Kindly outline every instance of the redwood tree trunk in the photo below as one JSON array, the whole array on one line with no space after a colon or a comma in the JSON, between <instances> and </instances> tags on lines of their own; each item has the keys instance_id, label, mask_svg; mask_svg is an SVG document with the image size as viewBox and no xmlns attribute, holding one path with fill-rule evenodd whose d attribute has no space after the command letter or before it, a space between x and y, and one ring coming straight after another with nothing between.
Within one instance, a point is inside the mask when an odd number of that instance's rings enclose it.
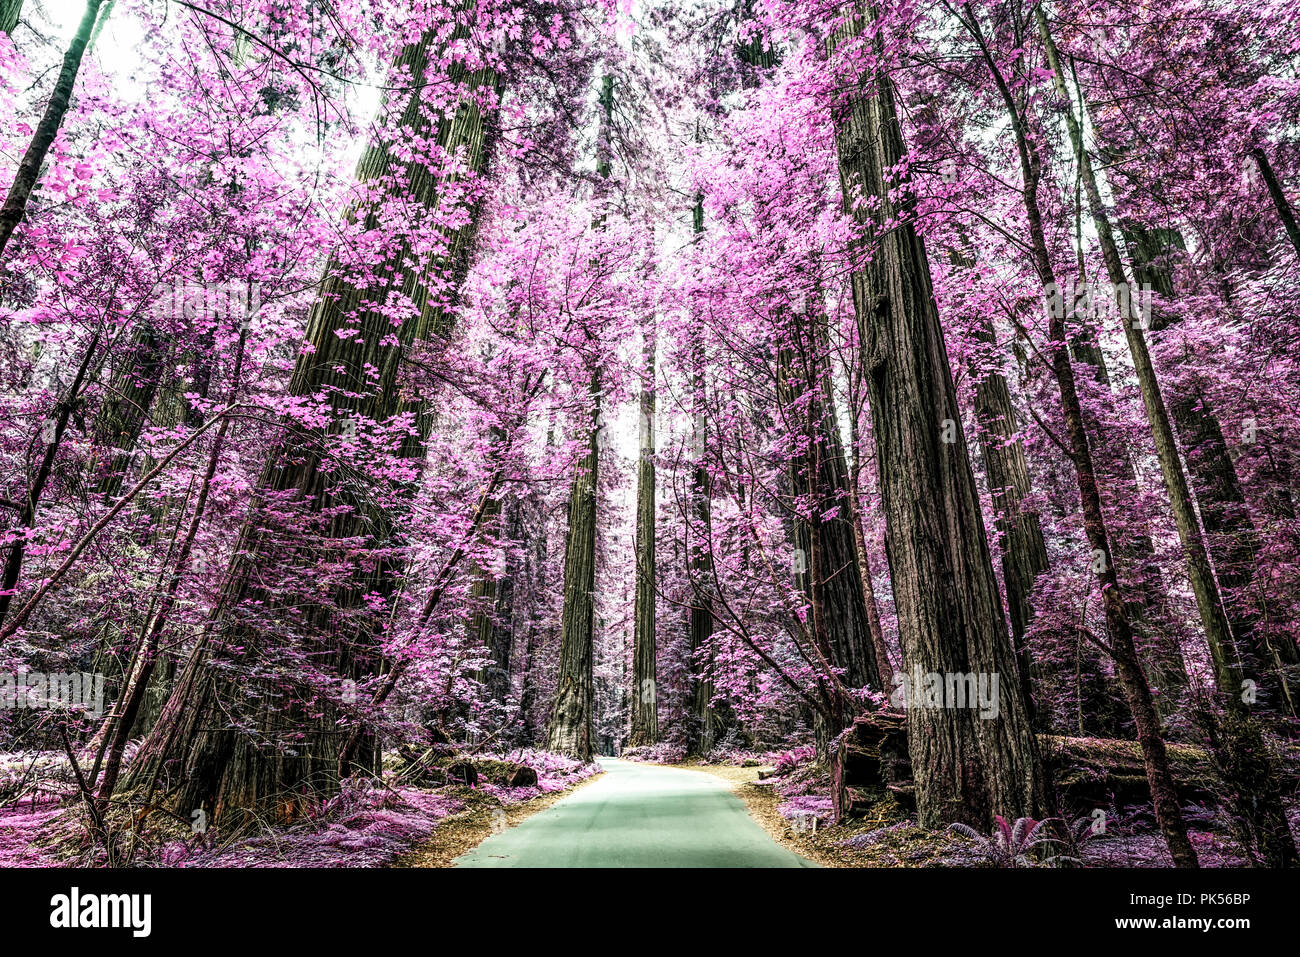
<instances>
[{"instance_id":1,"label":"redwood tree trunk","mask_svg":"<svg viewBox=\"0 0 1300 957\"><path fill-rule=\"evenodd\" d=\"M959 821L987 829L996 813L1008 818L1041 814L1046 804L1041 765L996 584L967 446L959 430L945 443L945 422L960 422L951 369L935 304L925 247L911 222L907 201L898 197L894 172L905 154L889 78L884 73L861 78L835 108L834 120L845 209L864 229L874 248L870 259L852 274L853 299L861 331L883 505L888 529L888 551L905 666L925 673L999 675L1000 704L996 720L982 720L973 708L908 707L907 718L920 824L929 827ZM899 221L882 230L860 200L874 196L880 218ZM861 19L847 29L861 32Z\"/></svg>"},{"instance_id":2,"label":"redwood tree trunk","mask_svg":"<svg viewBox=\"0 0 1300 957\"><path fill-rule=\"evenodd\" d=\"M0 33L11 34L17 25L21 14L22 0L0 0Z\"/></svg>"},{"instance_id":3,"label":"redwood tree trunk","mask_svg":"<svg viewBox=\"0 0 1300 957\"><path fill-rule=\"evenodd\" d=\"M585 761L593 757L593 716L594 598L596 570L598 472L599 454L598 426L601 402L599 376L593 372L590 388L592 414L587 453L577 464L569 498L569 520L565 551L564 596L561 621L561 641L558 682L548 729L547 749L573 756Z\"/></svg>"},{"instance_id":4,"label":"redwood tree trunk","mask_svg":"<svg viewBox=\"0 0 1300 957\"><path fill-rule=\"evenodd\" d=\"M636 747L655 744L658 739L656 654L656 565L655 550L656 516L655 427L655 331L652 323L647 331L644 351L646 371L640 397L640 443L637 478L636 559L636 578L634 604L633 673L629 746Z\"/></svg>"},{"instance_id":5,"label":"redwood tree trunk","mask_svg":"<svg viewBox=\"0 0 1300 957\"><path fill-rule=\"evenodd\" d=\"M298 812L297 793L331 790L338 777L338 756L347 735L338 729L336 708L326 705L324 717L311 718L297 701L271 698L269 704L248 704L259 729L256 736L234 731L220 715L246 697L237 683L213 676L206 664L212 637L218 634L240 659L253 660L271 636L260 623L241 620L240 606L256 598L274 609L277 597L260 593L255 572L275 542L251 522L241 533L239 555L215 619L195 647L158 722L130 770L132 784L149 783L173 762L181 785L175 792L175 805L185 812L205 807L214 821L228 808L270 804L284 817ZM306 338L315 348L299 358L288 391L297 397L330 391L336 417L385 424L401 411L419 411L396 387L400 360L415 343L447 335L451 320L447 299L433 297L429 290L463 275L477 215L473 210L466 224L446 232L447 249L418 263L409 249L395 250L390 278L373 288L356 288L332 262L322 283L322 294L309 316ZM321 469L323 433L304 446L289 430L286 439L265 464L261 486L273 492L291 492L306 517L343 504L350 507L331 521L325 540L360 536L388 545L394 534L387 517L362 498L355 501L334 488L334 480ZM450 153L461 149L471 171L482 172L488 157L490 117L480 102L495 103L500 81L490 69L469 73L454 63L447 78L463 93L457 111L434 118L422 107L421 86L405 94L400 127L430 137ZM333 644L323 665L344 678L363 678L378 666L371 624L341 628L325 618L360 607L366 593L391 594L397 569L386 559L359 566L355 583L336 590L329 605L310 617L307 626ZM444 184L420 162L406 164L384 144L371 145L357 167L361 182L397 180L413 200L434 209ZM404 49L397 61L418 83L441 53L430 33ZM389 312L362 304L387 301L395 291L411 299L419 312L394 329ZM307 727L306 739L295 739L294 751L259 743ZM375 211L365 208L350 213L377 227ZM416 437L407 443L406 454L416 455L422 443ZM422 435L431 425L428 415L416 415ZM341 338L335 332L356 327L360 335ZM462 25L451 40L463 39L468 30ZM319 551L303 560L320 561ZM218 713L206 712L220 701Z\"/></svg>"}]
</instances>

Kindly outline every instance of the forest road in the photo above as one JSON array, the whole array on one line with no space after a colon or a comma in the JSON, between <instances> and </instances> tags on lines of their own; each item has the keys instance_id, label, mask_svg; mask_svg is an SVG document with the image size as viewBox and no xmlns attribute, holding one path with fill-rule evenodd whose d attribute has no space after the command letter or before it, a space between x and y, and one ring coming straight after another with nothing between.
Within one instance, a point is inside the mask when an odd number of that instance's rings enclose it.
<instances>
[{"instance_id":1,"label":"forest road","mask_svg":"<svg viewBox=\"0 0 1300 957\"><path fill-rule=\"evenodd\" d=\"M640 764L617 759L600 758L604 773L600 778L508 830L491 836L453 862L458 867L814 867L819 866L778 845L749 815L744 804L721 779L702 772Z\"/></svg>"}]
</instances>

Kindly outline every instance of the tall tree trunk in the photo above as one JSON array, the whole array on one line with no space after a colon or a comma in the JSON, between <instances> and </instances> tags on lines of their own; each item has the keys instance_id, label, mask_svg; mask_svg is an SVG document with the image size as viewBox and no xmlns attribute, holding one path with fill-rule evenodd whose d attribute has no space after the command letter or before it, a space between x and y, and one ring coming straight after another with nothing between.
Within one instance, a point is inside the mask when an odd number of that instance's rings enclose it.
<instances>
[{"instance_id":1,"label":"tall tree trunk","mask_svg":"<svg viewBox=\"0 0 1300 957\"><path fill-rule=\"evenodd\" d=\"M1273 168L1262 148L1256 147L1249 151L1261 173L1278 216L1296 253L1300 257L1300 227L1297 223L1294 211L1284 192Z\"/></svg>"},{"instance_id":2,"label":"tall tree trunk","mask_svg":"<svg viewBox=\"0 0 1300 957\"><path fill-rule=\"evenodd\" d=\"M982 720L972 707L908 707L908 741L915 774L919 821L928 828L955 821L989 828L996 813L1011 818L1041 813L1046 804L1042 769L997 588L967 447L959 428L945 442L945 424L960 422L951 369L935 304L925 247L912 224L908 199L899 199L895 172L905 155L890 78L881 71L847 89L833 116L845 210L863 227L873 247L871 259L851 274L854 304L861 332L881 491L888 532L887 544L905 666L914 672L999 677L999 708L996 720ZM857 17L831 42L863 32L867 13L860 3ZM888 229L882 229L864 201L870 196Z\"/></svg>"},{"instance_id":3,"label":"tall tree trunk","mask_svg":"<svg viewBox=\"0 0 1300 957\"><path fill-rule=\"evenodd\" d=\"M796 498L809 513L796 522L796 541L807 557L808 572L800 577L810 600L823 608L831 663L844 670L843 682L850 688L884 689L871 632L853 524L848 471L830 379L829 344L824 316L817 296L809 295L806 313L791 315L791 347L787 352L787 380L783 402L806 450L792 462L792 485ZM833 728L832 735L843 729Z\"/></svg>"},{"instance_id":4,"label":"tall tree trunk","mask_svg":"<svg viewBox=\"0 0 1300 957\"><path fill-rule=\"evenodd\" d=\"M1148 350L1141 322L1122 306L1132 302L1129 283L1081 130L1072 108L1065 111L1067 129L1099 239L1107 274L1121 307L1119 311L1184 554L1186 566L1209 648L1222 705L1229 714L1216 730L1229 741L1228 750L1220 753L1221 769L1234 792L1236 813L1251 833L1263 858L1272 866L1289 866L1300 862L1268 754L1255 721L1249 715L1241 694L1243 673L1220 590L1213 573L1163 396ZM1050 67L1055 74L1058 93L1068 96L1055 44L1042 6L1035 6L1035 15Z\"/></svg>"},{"instance_id":5,"label":"tall tree trunk","mask_svg":"<svg viewBox=\"0 0 1300 957\"><path fill-rule=\"evenodd\" d=\"M865 516L861 503L860 485L862 452L859 438L858 409L850 409L850 440L852 456L848 479L849 505L860 580L862 585L864 605L881 688L888 689L894 687L894 669L884 631L875 590L867 540L863 524Z\"/></svg>"},{"instance_id":6,"label":"tall tree trunk","mask_svg":"<svg viewBox=\"0 0 1300 957\"><path fill-rule=\"evenodd\" d=\"M592 411L587 453L577 464L570 492L565 554L564 595L561 623L561 643L558 682L548 728L548 749L587 761L593 757L593 722L594 700L593 668L594 648L594 600L596 565L599 444L598 435L601 402L599 374L593 371L589 392Z\"/></svg>"},{"instance_id":7,"label":"tall tree trunk","mask_svg":"<svg viewBox=\"0 0 1300 957\"><path fill-rule=\"evenodd\" d=\"M703 337L697 330L690 349L692 422L694 449L691 477L690 511L686 531L689 574L694 583L689 618L689 647L691 655L691 719L687 737L689 754L708 755L721 735L722 717L713 703L714 695L712 645L714 630L712 595L713 564L710 549L712 518L712 484L707 464L708 435L707 416L706 348ZM703 195L698 193L693 210L693 230L696 242L700 242L704 229Z\"/></svg>"},{"instance_id":8,"label":"tall tree trunk","mask_svg":"<svg viewBox=\"0 0 1300 957\"><path fill-rule=\"evenodd\" d=\"M19 165L17 173L0 210L0 261L14 231L23 218L46 155L55 138L69 105L85 49L91 36L103 0L88 0L85 10L66 52L50 99Z\"/></svg>"},{"instance_id":9,"label":"tall tree trunk","mask_svg":"<svg viewBox=\"0 0 1300 957\"><path fill-rule=\"evenodd\" d=\"M1205 532L1207 547L1222 594L1227 621L1240 647L1251 655L1253 665L1271 674L1273 697L1268 706L1281 712L1300 717L1300 684L1295 672L1300 669L1300 650L1288 636L1276 641L1261 624L1250 595L1254 583L1261 545L1221 424L1211 402L1197 382L1171 382L1169 412L1175 426ZM1135 280L1170 301L1174 298L1173 272L1167 263L1168 256L1183 245L1181 236L1168 230L1149 230L1131 222L1121 225L1131 252ZM1151 310L1150 329L1158 334L1182 319L1182 312L1155 307Z\"/></svg>"},{"instance_id":10,"label":"tall tree trunk","mask_svg":"<svg viewBox=\"0 0 1300 957\"><path fill-rule=\"evenodd\" d=\"M109 461L96 479L96 490L109 499L119 493L134 456L135 447L153 404L164 370L169 344L149 322L145 321L138 325L121 367L116 370L109 383L108 393L96 417L94 429L97 444Z\"/></svg>"},{"instance_id":11,"label":"tall tree trunk","mask_svg":"<svg viewBox=\"0 0 1300 957\"><path fill-rule=\"evenodd\" d=\"M1025 636L1034 616L1031 598L1036 579L1050 567L1039 515L1024 504L1032 492L1029 472L1010 389L998 357L996 335L991 322L984 316L975 332L981 351L970 363L975 386L974 409L980 429L979 436L990 495L993 503L1002 555L1003 576L1021 685L1035 728L1043 730L1033 691L1036 670ZM974 260L955 250L951 255L955 264L967 268L974 267Z\"/></svg>"},{"instance_id":12,"label":"tall tree trunk","mask_svg":"<svg viewBox=\"0 0 1300 957\"><path fill-rule=\"evenodd\" d=\"M644 350L645 376L640 395L639 457L637 478L636 559L636 579L634 603L633 670L629 743L631 747L651 745L658 741L656 646L656 568L655 547L656 525L655 419L656 407L655 378L655 328L652 322L647 330Z\"/></svg>"},{"instance_id":13,"label":"tall tree trunk","mask_svg":"<svg viewBox=\"0 0 1300 957\"><path fill-rule=\"evenodd\" d=\"M602 399L599 366L591 371L589 394L591 419L587 453L577 464L570 492L566 541L559 677L548 728L548 749L587 760L594 756L593 737L595 694L593 675L594 655L597 519L599 492L599 456L602 440ZM598 101L600 107L596 161L599 182L596 199L606 199L611 171L610 142L614 91L612 75L603 76ZM605 228L605 212L603 207L593 226L599 231Z\"/></svg>"},{"instance_id":14,"label":"tall tree trunk","mask_svg":"<svg viewBox=\"0 0 1300 957\"><path fill-rule=\"evenodd\" d=\"M342 739L332 705L321 718L310 718L296 701L252 704L260 735L240 734L221 718L201 719L207 708L245 699L242 689L226 679L212 677L206 665L209 643L216 632L244 659L252 659L270 637L259 624L240 622L240 606L256 598L274 609L276 597L259 593L255 569L274 543L253 523L242 531L237 560L215 619L196 645L163 713L131 769L132 784L150 782L175 758L180 784L174 802L184 811L204 807L215 821L229 808L273 803L284 817L298 813L298 794L331 789L337 780ZM299 357L288 391L296 397L331 392L336 419L388 424L400 412L416 411L420 434L406 443L405 454L417 455L432 420L396 389L401 358L418 342L446 337L452 320L446 299L433 296L431 290L448 283L453 294L466 269L478 212L473 208L464 225L447 229L445 250L420 262L407 247L394 251L389 278L372 288L356 288L331 261L305 335L314 348ZM450 154L462 150L469 170L481 175L490 152L490 116L481 106L499 96L500 81L490 68L468 73L458 62L447 67L447 79L462 95L456 111L433 118L423 106L420 81L444 53L445 43L465 41L469 28L462 24L441 44L433 31L403 49L396 63L418 84L401 105L400 128L431 139ZM261 486L274 493L290 492L309 516L330 507L349 506L330 523L327 540L362 535L376 544L389 544L395 533L383 512L334 488L334 480L322 470L321 434L305 446L290 432L264 466ZM322 664L344 678L362 678L377 666L371 623L341 627L324 618L360 607L366 594L391 595L396 569L388 558L358 569L356 582L340 588L306 627L334 637L332 656ZM360 162L357 175L360 182L385 182L393 176L405 185L412 200L432 210L446 185L421 162L404 163L387 142L370 146ZM389 311L365 305L386 302L394 292L411 299L418 312L394 330ZM284 731L299 732L305 725L309 730L291 752L259 745L259 736L276 742ZM373 207L350 211L372 228L379 226ZM346 327L359 330L355 338L335 335ZM304 559L319 562L318 550Z\"/></svg>"},{"instance_id":15,"label":"tall tree trunk","mask_svg":"<svg viewBox=\"0 0 1300 957\"><path fill-rule=\"evenodd\" d=\"M73 412L81 403L85 388L92 379L94 364L98 361L101 332L97 330L87 346L73 381L64 397L56 404L50 416L42 425L41 440L46 444L37 469L29 484L17 515L14 528L19 535L10 543L0 578L0 625L4 624L20 580L26 554L27 534L35 525L40 505Z\"/></svg>"}]
</instances>

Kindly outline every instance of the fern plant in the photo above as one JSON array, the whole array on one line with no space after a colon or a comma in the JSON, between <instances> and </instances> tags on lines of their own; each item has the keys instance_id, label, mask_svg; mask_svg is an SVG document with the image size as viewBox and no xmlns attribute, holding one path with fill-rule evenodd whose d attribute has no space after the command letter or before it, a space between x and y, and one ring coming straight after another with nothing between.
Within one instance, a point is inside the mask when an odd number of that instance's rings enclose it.
<instances>
[{"instance_id":1,"label":"fern plant","mask_svg":"<svg viewBox=\"0 0 1300 957\"><path fill-rule=\"evenodd\" d=\"M1014 824L1009 823L999 814L995 819L995 827L988 836L965 824L953 823L948 829L974 841L980 854L996 867L1033 866L1032 852L1037 848L1057 841L1046 826L1052 819L1035 820L1031 817L1023 817L1016 820Z\"/></svg>"}]
</instances>

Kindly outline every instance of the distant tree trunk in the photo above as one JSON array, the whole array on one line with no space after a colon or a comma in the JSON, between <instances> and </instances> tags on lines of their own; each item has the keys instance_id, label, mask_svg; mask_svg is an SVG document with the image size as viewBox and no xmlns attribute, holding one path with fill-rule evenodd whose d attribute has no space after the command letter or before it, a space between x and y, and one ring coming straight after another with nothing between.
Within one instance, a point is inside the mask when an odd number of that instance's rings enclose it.
<instances>
[{"instance_id":1,"label":"distant tree trunk","mask_svg":"<svg viewBox=\"0 0 1300 957\"><path fill-rule=\"evenodd\" d=\"M0 33L11 34L16 27L20 18L23 0L0 0Z\"/></svg>"},{"instance_id":2,"label":"distant tree trunk","mask_svg":"<svg viewBox=\"0 0 1300 957\"><path fill-rule=\"evenodd\" d=\"M1274 207L1292 245L1299 257L1300 255L1300 227L1297 223L1294 211L1284 192L1273 168L1262 148L1256 147L1250 151L1251 157L1255 160L1264 180Z\"/></svg>"},{"instance_id":3,"label":"distant tree trunk","mask_svg":"<svg viewBox=\"0 0 1300 957\"><path fill-rule=\"evenodd\" d=\"M599 446L598 434L601 402L599 374L593 373L589 390L592 415L586 455L578 461L570 493L565 555L564 596L561 623L561 641L558 683L548 729L548 749L587 761L594 756L593 737L594 686L593 679L594 636L594 598L596 571L597 518Z\"/></svg>"},{"instance_id":4,"label":"distant tree trunk","mask_svg":"<svg viewBox=\"0 0 1300 957\"><path fill-rule=\"evenodd\" d=\"M693 594L689 619L689 645L691 656L691 720L688 725L687 750L691 754L708 755L721 735L723 718L713 703L714 693L712 651L714 628L712 596L713 584L713 564L710 550L712 517L712 485L707 464L708 435L707 418L706 346L698 329L690 345L692 426L694 447L691 471L690 513L686 527L686 549ZM703 195L698 194L693 210L693 230L696 242L700 241L704 228Z\"/></svg>"},{"instance_id":5,"label":"distant tree trunk","mask_svg":"<svg viewBox=\"0 0 1300 957\"><path fill-rule=\"evenodd\" d=\"M17 515L14 527L23 533L10 544L0 577L0 625L4 624L21 577L27 544L26 532L34 527L43 496L73 413L81 405L85 388L93 378L94 364L98 361L101 332L96 331L86 348L71 385L44 423L39 437L45 447L36 471L29 484Z\"/></svg>"},{"instance_id":6,"label":"distant tree trunk","mask_svg":"<svg viewBox=\"0 0 1300 957\"><path fill-rule=\"evenodd\" d=\"M865 516L861 503L860 487L861 475L861 446L859 440L858 415L856 409L850 409L850 419L852 460L849 466L848 486L850 511L858 566L871 641L881 687L887 691L894 687L894 670L880 615L878 599L874 587L870 557L863 523Z\"/></svg>"},{"instance_id":7,"label":"distant tree trunk","mask_svg":"<svg viewBox=\"0 0 1300 957\"><path fill-rule=\"evenodd\" d=\"M927 828L958 821L987 829L997 813L1009 818L1040 814L1046 806L1042 769L996 584L965 438L953 425L961 420L923 243L912 223L907 199L899 200L895 172L905 155L890 78L882 70L846 92L833 115L845 211L864 228L872 245L871 259L852 273L853 300L860 328L887 534L887 544L905 666L913 672L1001 677L998 720L982 720L972 707L908 707L908 739L915 774L919 822ZM831 42L863 32L866 9L859 3L859 16ZM874 214L891 225L883 230L863 201L870 196L879 205Z\"/></svg>"},{"instance_id":8,"label":"distant tree trunk","mask_svg":"<svg viewBox=\"0 0 1300 957\"><path fill-rule=\"evenodd\" d=\"M328 791L338 781L338 756L344 743L330 705L324 717L312 719L297 702L254 704L260 735L238 733L222 718L202 718L216 702L241 701L243 688L212 675L206 664L208 645L217 632L245 657L255 655L266 637L260 625L239 622L240 606L255 596L274 607L274 596L258 596L254 568L273 543L252 523L242 531L237 561L216 616L196 645L159 720L130 769L130 785L151 783L174 758L180 782L173 801L182 810L205 808L215 822L227 808L273 804L280 816L293 817L303 791ZM300 356L289 386L291 396L308 396L327 388L333 395L337 418L386 423L401 411L418 411L396 388L400 360L416 342L446 337L452 323L447 301L430 291L447 282L454 292L467 267L477 215L472 209L465 224L448 230L446 252L419 263L409 248L395 251L390 278L369 289L355 287L333 262L327 267L320 297L309 316L306 338L316 348ZM317 442L305 446L289 434L266 462L260 486L274 492L294 492L309 514L345 504L352 508L332 521L328 536L388 542L394 533L386 516L364 500L344 500L325 470ZM470 73L455 62L448 69L449 80L465 93L456 112L433 119L422 104L421 86L406 94L400 128L428 137L450 153L460 150L472 172L483 172L490 149L490 121L478 98L494 103L501 84L490 68ZM360 162L357 176L361 182L382 182L393 175L409 185L411 199L433 209L445 185L421 163L406 164L384 143L371 145ZM331 658L321 667L336 667L340 678L362 678L376 666L370 624L345 637L328 621L314 620L307 626L337 637ZM323 616L358 608L367 594L391 594L396 569L387 558L358 571L355 583L338 589ZM418 83L443 54L442 46L432 32L403 50L397 61ZM396 291L411 299L419 313L394 329L388 310L367 308L364 303L384 302ZM291 753L259 745L259 736L275 741L288 729L300 734L303 725L311 729ZM377 228L374 210L364 207L350 212ZM430 416L417 414L421 434L431 426ZM446 42L464 40L469 30L463 25ZM344 328L357 328L361 335L349 338L334 334ZM422 443L412 438L404 451L415 455Z\"/></svg>"},{"instance_id":9,"label":"distant tree trunk","mask_svg":"<svg viewBox=\"0 0 1300 957\"><path fill-rule=\"evenodd\" d=\"M1241 697L1243 675L1232 632L1179 457L1177 444L1140 321L1123 310L1124 292L1131 289L1080 127L1071 107L1063 114L1098 236L1108 277L1121 306L1121 318L1183 550L1188 574L1208 643L1222 705L1229 714L1216 728L1230 744L1219 760L1229 786L1235 792L1235 812L1251 833L1264 860L1271 866L1289 866L1300 862L1268 754ZM1034 7L1038 28L1060 93L1068 96L1055 45L1042 7Z\"/></svg>"},{"instance_id":10,"label":"distant tree trunk","mask_svg":"<svg viewBox=\"0 0 1300 957\"><path fill-rule=\"evenodd\" d=\"M1197 383L1172 383L1169 411L1176 429L1206 535L1206 543L1223 596L1224 608L1231 630L1239 645L1251 653L1254 666L1271 673L1277 697L1268 704L1279 712L1300 716L1300 687L1293 673L1300 665L1300 649L1288 636L1276 642L1262 626L1251 599L1261 544L1218 418L1210 400ZM1172 271L1166 261L1169 254L1183 246L1181 236L1168 230L1150 230L1132 223L1121 225L1132 254L1135 281L1171 301L1175 295ZM1181 320L1183 313L1156 307L1152 310L1150 329L1158 333Z\"/></svg>"},{"instance_id":11,"label":"distant tree trunk","mask_svg":"<svg viewBox=\"0 0 1300 957\"><path fill-rule=\"evenodd\" d=\"M1002 555L1003 575L1020 680L1032 722L1038 730L1042 730L1034 693L1036 670L1025 636L1035 614L1031 601L1035 580L1050 567L1039 515L1024 505L1032 491L1028 468L1011 393L998 356L995 330L987 317L980 318L975 334L982 350L970 364L975 386L974 409L980 428L979 439L982 447L989 491L994 507ZM975 261L955 250L951 255L955 264L970 269Z\"/></svg>"},{"instance_id":12,"label":"distant tree trunk","mask_svg":"<svg viewBox=\"0 0 1300 957\"><path fill-rule=\"evenodd\" d=\"M130 468L137 442L152 407L164 369L169 344L149 322L142 322L135 329L132 342L121 367L117 369L109 384L108 392L96 418L94 429L97 444L109 460L100 475L95 476L97 491L109 499L117 495Z\"/></svg>"},{"instance_id":13,"label":"distant tree trunk","mask_svg":"<svg viewBox=\"0 0 1300 957\"><path fill-rule=\"evenodd\" d=\"M25 152L4 203L0 210L0 259L2 259L11 236L23 218L45 157L55 138L69 105L85 49L90 38L103 0L88 0L85 11L66 52L50 99ZM13 14L16 23L18 10L14 9Z\"/></svg>"},{"instance_id":14,"label":"distant tree trunk","mask_svg":"<svg viewBox=\"0 0 1300 957\"><path fill-rule=\"evenodd\" d=\"M790 315L790 346L783 352L786 377L781 393L789 428L797 429L804 452L791 463L792 487L797 501L810 512L795 522L797 547L805 554L807 571L798 577L809 600L823 608L831 663L844 670L843 681L848 687L884 690L871 631L855 535L848 469L830 382L829 351L824 315L816 296L808 295L805 315ZM832 736L843 729L832 728Z\"/></svg>"},{"instance_id":15,"label":"distant tree trunk","mask_svg":"<svg viewBox=\"0 0 1300 957\"><path fill-rule=\"evenodd\" d=\"M559 676L548 728L548 749L590 761L594 755L593 734L595 691L593 676L594 650L597 519L599 492L599 456L602 440L602 400L599 368L592 369L588 392L591 414L587 454L577 464L570 492L566 540ZM613 76L604 76L598 100L600 108L596 158L598 200L606 197L611 169L610 143L614 92ZM605 213L603 207L593 227L601 231L605 226Z\"/></svg>"},{"instance_id":16,"label":"distant tree trunk","mask_svg":"<svg viewBox=\"0 0 1300 957\"><path fill-rule=\"evenodd\" d=\"M487 569L477 566L472 573L475 579L470 592L475 605L470 624L471 635L485 651L491 662L477 672L476 678L484 687L488 701L504 707L509 695L512 634L509 618L513 596L513 576L508 573L498 579ZM517 540L519 533L519 503L513 500L503 507L499 496L491 500L483 527L488 533L501 535L508 544ZM499 444L505 440L504 431L494 426L494 441Z\"/></svg>"},{"instance_id":17,"label":"distant tree trunk","mask_svg":"<svg viewBox=\"0 0 1300 957\"><path fill-rule=\"evenodd\" d=\"M640 397L639 457L637 478L636 561L636 586L634 603L633 673L629 746L634 747L652 745L658 741L656 649L656 568L655 547L656 525L655 419L656 407L655 380L655 328L652 322L647 330L644 350L646 371Z\"/></svg>"}]
</instances>

